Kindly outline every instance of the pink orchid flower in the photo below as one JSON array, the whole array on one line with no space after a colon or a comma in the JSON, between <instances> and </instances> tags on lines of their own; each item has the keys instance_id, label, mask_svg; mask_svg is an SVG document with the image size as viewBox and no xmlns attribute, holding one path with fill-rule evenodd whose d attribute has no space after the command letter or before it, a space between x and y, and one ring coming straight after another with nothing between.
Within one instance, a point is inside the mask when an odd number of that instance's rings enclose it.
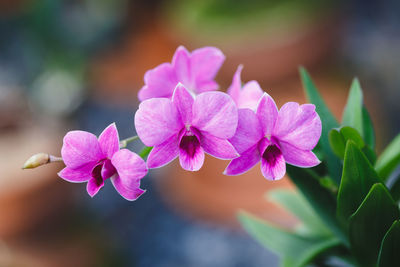
<instances>
[{"instance_id":1,"label":"pink orchid flower","mask_svg":"<svg viewBox=\"0 0 400 267\"><path fill-rule=\"evenodd\" d=\"M162 97L169 98L171 97L176 86L179 82L181 83L194 94L198 94L202 92L217 90L219 86L214 80L217 73L226 58L219 49L212 47L206 47L194 50L191 54L188 52L185 47L179 46L174 55L171 63L164 63L151 70L146 72L144 78L145 85L140 89L138 96L140 101L157 97Z\"/></svg>"},{"instance_id":2,"label":"pink orchid flower","mask_svg":"<svg viewBox=\"0 0 400 267\"><path fill-rule=\"evenodd\" d=\"M106 128L98 138L91 133L84 131L70 131L65 135L61 152L62 157L66 167L57 174L66 181L76 183L87 182L87 192L92 198L104 185L104 181L109 178L117 191L123 197L128 200L135 200L146 191L140 188L140 181L147 173L146 163L136 154L126 149L120 149L118 132L114 122Z\"/></svg>"},{"instance_id":3,"label":"pink orchid flower","mask_svg":"<svg viewBox=\"0 0 400 267\"><path fill-rule=\"evenodd\" d=\"M235 102L239 108L247 108L255 110L260 99L264 92L261 88L257 81L251 81L242 86L241 78L241 74L243 67L242 65L239 65L234 75L231 86L228 89L228 93L232 98Z\"/></svg>"},{"instance_id":4,"label":"pink orchid flower","mask_svg":"<svg viewBox=\"0 0 400 267\"><path fill-rule=\"evenodd\" d=\"M236 134L230 140L241 156L232 160L225 170L224 174L229 175L239 175L249 170L261 160L261 171L264 177L270 180L277 180L282 178L286 171L286 167L285 162L300 167L312 167L321 163L311 150L316 146L321 134L321 122L319 117L315 110L315 106L311 104L306 104L300 105L294 102L289 102L283 105L279 112L274 101L268 94L264 93L259 102L256 113L249 109L240 109L238 126Z\"/></svg>"},{"instance_id":5,"label":"pink orchid flower","mask_svg":"<svg viewBox=\"0 0 400 267\"><path fill-rule=\"evenodd\" d=\"M239 156L233 146L227 139L232 137L236 130L238 119L238 113L236 105L231 98L227 94L220 92L207 92L199 94L194 98L182 84L178 84L174 91L172 99L164 98L155 98L146 100L141 103L138 110L135 115L135 125L138 135L145 145L154 147L148 157L147 164L149 168L157 168L165 165L174 159L179 155L180 163L183 169L191 171L197 171L202 167L204 160L204 152L221 159L232 159Z\"/></svg>"}]
</instances>

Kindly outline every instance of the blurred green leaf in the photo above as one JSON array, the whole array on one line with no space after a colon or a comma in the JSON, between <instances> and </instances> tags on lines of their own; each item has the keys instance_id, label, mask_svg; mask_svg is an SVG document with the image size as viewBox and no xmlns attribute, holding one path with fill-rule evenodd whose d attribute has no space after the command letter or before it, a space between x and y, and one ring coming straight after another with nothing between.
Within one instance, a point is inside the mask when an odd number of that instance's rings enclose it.
<instances>
[{"instance_id":1,"label":"blurred green leaf","mask_svg":"<svg viewBox=\"0 0 400 267\"><path fill-rule=\"evenodd\" d=\"M375 151L371 149L368 145L367 145L362 148L362 151L366 157L367 157L371 164L372 165L374 165L376 161L377 156L376 155Z\"/></svg>"},{"instance_id":2,"label":"blurred green leaf","mask_svg":"<svg viewBox=\"0 0 400 267\"><path fill-rule=\"evenodd\" d=\"M316 213L330 230L339 238L341 239L344 244L348 245L348 241L336 219L336 200L332 193L326 188L321 186L319 177L310 169L300 168L289 165L286 165L287 172L291 179L309 203L312 206Z\"/></svg>"},{"instance_id":3,"label":"blurred green leaf","mask_svg":"<svg viewBox=\"0 0 400 267\"><path fill-rule=\"evenodd\" d=\"M393 198L396 202L400 200L400 174L399 174L392 180L394 180L390 187L389 185L390 190L389 190Z\"/></svg>"},{"instance_id":4,"label":"blurred green leaf","mask_svg":"<svg viewBox=\"0 0 400 267\"><path fill-rule=\"evenodd\" d=\"M382 154L378 157L375 167L379 175L382 179L386 180L390 175L396 168L400 163L400 133L399 135L395 137L392 141L385 149Z\"/></svg>"},{"instance_id":5,"label":"blurred green leaf","mask_svg":"<svg viewBox=\"0 0 400 267\"><path fill-rule=\"evenodd\" d=\"M365 144L361 136L357 130L353 128L348 126L345 126L340 129L340 132L345 140L346 144L347 142L347 140L352 140L360 149L364 147L365 145Z\"/></svg>"},{"instance_id":6,"label":"blurred green leaf","mask_svg":"<svg viewBox=\"0 0 400 267\"><path fill-rule=\"evenodd\" d=\"M395 221L385 235L382 242L379 254L378 261L378 267L387 267L400 266L400 255L399 251L400 245L400 221Z\"/></svg>"},{"instance_id":7,"label":"blurred green leaf","mask_svg":"<svg viewBox=\"0 0 400 267\"><path fill-rule=\"evenodd\" d=\"M345 146L345 141L341 133L336 129L332 129L329 133L329 142L333 152L340 158L342 159L344 158Z\"/></svg>"},{"instance_id":8,"label":"blurred green leaf","mask_svg":"<svg viewBox=\"0 0 400 267\"><path fill-rule=\"evenodd\" d=\"M357 78L355 78L352 83L349 94L346 106L345 107L342 120L342 124L345 126L350 126L354 128L363 135L363 114L362 110L363 106L363 96L360 84Z\"/></svg>"},{"instance_id":9,"label":"blurred green leaf","mask_svg":"<svg viewBox=\"0 0 400 267\"><path fill-rule=\"evenodd\" d=\"M336 120L322 98L317 89L313 83L311 78L308 73L305 69L301 67L300 70L300 74L303 86L308 100L316 106L316 110L319 115L321 119L322 125L322 130L321 137L319 143L324 153L324 160L326 161L329 173L336 183L339 185L342 166L340 161L333 152L330 147L328 135L330 130L339 126L338 122Z\"/></svg>"},{"instance_id":10,"label":"blurred green leaf","mask_svg":"<svg viewBox=\"0 0 400 267\"><path fill-rule=\"evenodd\" d=\"M308 202L297 192L291 190L283 189L278 189L267 192L267 199L279 205L283 206L287 210L298 218L303 224L304 228L301 230L312 236L330 236L333 234L329 230L322 222L320 218L316 215L314 210L310 206Z\"/></svg>"},{"instance_id":11,"label":"blurred green leaf","mask_svg":"<svg viewBox=\"0 0 400 267\"><path fill-rule=\"evenodd\" d=\"M307 238L272 226L266 222L251 215L245 212L240 212L238 218L242 225L248 233L265 247L284 257L282 265L288 267L292 267L303 266L310 262L314 257L330 248L340 245L340 241L334 237L318 239L319 238Z\"/></svg>"},{"instance_id":12,"label":"blurred green leaf","mask_svg":"<svg viewBox=\"0 0 400 267\"><path fill-rule=\"evenodd\" d=\"M364 140L369 147L373 150L375 149L375 135L373 125L369 114L364 105L362 109L363 119L363 134Z\"/></svg>"},{"instance_id":13,"label":"blurred green leaf","mask_svg":"<svg viewBox=\"0 0 400 267\"><path fill-rule=\"evenodd\" d=\"M145 146L139 153L139 156L143 159L145 160L153 148L154 147L149 147Z\"/></svg>"},{"instance_id":14,"label":"blurred green leaf","mask_svg":"<svg viewBox=\"0 0 400 267\"><path fill-rule=\"evenodd\" d=\"M400 214L399 209L388 191L383 184L377 182L371 189L355 213L349 218L349 236L352 250L358 261L364 266L376 266L379 250L383 237L395 220L399 218Z\"/></svg>"},{"instance_id":15,"label":"blurred green leaf","mask_svg":"<svg viewBox=\"0 0 400 267\"><path fill-rule=\"evenodd\" d=\"M367 158L352 140L347 141L344 160L343 174L337 198L337 215L340 221L345 225L347 225L347 220L357 209L374 184L381 182L377 174Z\"/></svg>"}]
</instances>

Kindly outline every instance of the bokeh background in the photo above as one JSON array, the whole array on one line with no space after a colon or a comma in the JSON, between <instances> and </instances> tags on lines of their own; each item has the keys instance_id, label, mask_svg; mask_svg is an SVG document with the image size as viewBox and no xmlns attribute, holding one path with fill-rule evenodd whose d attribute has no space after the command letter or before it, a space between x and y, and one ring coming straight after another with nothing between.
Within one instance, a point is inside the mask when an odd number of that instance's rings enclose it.
<instances>
[{"instance_id":1,"label":"bokeh background","mask_svg":"<svg viewBox=\"0 0 400 267\"><path fill-rule=\"evenodd\" d=\"M121 198L109 183L92 199L86 194L84 185L70 184L57 177L56 172L62 168L62 164L54 164L33 170L20 170L24 162L31 154L42 151L59 155L63 136L67 130L80 129L99 134L106 126L115 121L123 139L134 134L133 116L138 104L137 93L142 85L145 71L171 59L176 48L182 44L191 50L207 45L220 47L227 58L217 78L222 90L227 90L237 65L244 64L242 81L258 80L264 90L274 97L279 106L288 101L305 102L298 73L298 66L303 65L308 69L335 115L340 119L352 78L357 75L364 90L365 103L371 114L377 133L377 146L380 151L400 130L400 2L396 0L378 1L369 0L327 1L309 0L148 0L0 0L0 266L45 267L127 266L154 267L191 266L196 267L219 266L277 266L280 262L275 255L263 248L244 233L236 221L235 214L240 209L247 210L283 227L293 227L297 220L266 200L264 196L269 189L280 187L293 188L288 179L272 183L263 179L257 167L247 174L237 177L228 177L220 174L228 163L207 157L201 172L191 173L182 171L176 162L165 168L150 171L142 186L148 190L137 202L128 202ZM132 150L139 151L143 144L129 145Z\"/></svg>"}]
</instances>

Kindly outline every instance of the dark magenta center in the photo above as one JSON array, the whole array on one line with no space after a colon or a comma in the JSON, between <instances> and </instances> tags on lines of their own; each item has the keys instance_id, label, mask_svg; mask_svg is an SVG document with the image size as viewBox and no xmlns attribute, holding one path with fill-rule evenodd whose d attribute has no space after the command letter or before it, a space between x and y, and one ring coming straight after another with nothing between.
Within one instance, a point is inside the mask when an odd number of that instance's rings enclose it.
<instances>
[{"instance_id":1,"label":"dark magenta center","mask_svg":"<svg viewBox=\"0 0 400 267\"><path fill-rule=\"evenodd\" d=\"M276 164L277 158L281 156L282 154L279 148L275 145L269 145L265 150L262 156L262 158L266 160L268 163L268 164L273 166Z\"/></svg>"},{"instance_id":2,"label":"dark magenta center","mask_svg":"<svg viewBox=\"0 0 400 267\"><path fill-rule=\"evenodd\" d=\"M180 149L184 150L190 158L194 157L194 156L196 153L196 151L200 145L200 143L198 139L195 135L190 135L192 136L183 136L180 142L180 146L179 144Z\"/></svg>"}]
</instances>

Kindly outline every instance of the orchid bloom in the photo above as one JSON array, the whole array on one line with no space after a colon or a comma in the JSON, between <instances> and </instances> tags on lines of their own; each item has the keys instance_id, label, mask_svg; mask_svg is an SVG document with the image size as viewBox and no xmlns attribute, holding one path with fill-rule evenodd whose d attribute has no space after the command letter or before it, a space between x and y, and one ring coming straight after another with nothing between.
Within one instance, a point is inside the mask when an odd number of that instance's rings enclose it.
<instances>
[{"instance_id":1,"label":"orchid bloom","mask_svg":"<svg viewBox=\"0 0 400 267\"><path fill-rule=\"evenodd\" d=\"M257 81L251 81L242 86L241 78L241 74L243 67L242 65L239 65L234 75L231 86L228 89L228 93L232 98L235 102L239 108L249 108L255 110L260 98L264 93Z\"/></svg>"},{"instance_id":2,"label":"orchid bloom","mask_svg":"<svg viewBox=\"0 0 400 267\"><path fill-rule=\"evenodd\" d=\"M123 197L128 200L135 200L146 191L140 188L140 180L146 175L147 171L145 162L136 154L126 149L120 149L118 132L114 123L106 128L98 138L91 133L84 131L70 131L65 135L61 152L62 158L66 167L57 174L66 181L76 183L87 182L87 192L92 198L104 185L104 181L109 178L117 191Z\"/></svg>"},{"instance_id":3,"label":"orchid bloom","mask_svg":"<svg viewBox=\"0 0 400 267\"><path fill-rule=\"evenodd\" d=\"M286 167L285 162L298 167L312 167L321 163L311 150L316 146L321 134L321 122L319 117L315 110L315 106L311 104L306 104L300 105L294 102L289 102L283 105L279 112L274 101L268 94L264 93L259 102L256 112L249 109L240 109L238 126L236 134L230 140L241 156L232 160L223 174L230 175L239 175L249 170L261 160L261 171L264 177L270 180L282 179L286 171Z\"/></svg>"},{"instance_id":4,"label":"orchid bloom","mask_svg":"<svg viewBox=\"0 0 400 267\"><path fill-rule=\"evenodd\" d=\"M172 99L164 98L155 98L146 100L141 103L138 110L135 115L135 126L139 137L145 145L154 147L148 157L147 164L149 168L157 168L165 165L170 162L178 156L183 169L191 171L197 171L202 167L204 160L204 152L221 159L232 159L239 156L234 148L228 139L233 137L237 127L238 119L238 113L236 105L231 98L227 94L220 92L206 92L193 97L190 93L182 84L178 84L175 89L173 94Z\"/></svg>"},{"instance_id":5,"label":"orchid bloom","mask_svg":"<svg viewBox=\"0 0 400 267\"><path fill-rule=\"evenodd\" d=\"M171 63L164 63L146 72L144 78L145 85L140 89L138 96L140 101L157 97L162 97L169 98L171 97L176 86L180 81L192 94L198 94L202 92L217 90L220 86L213 80L225 59L225 57L219 49L212 47L205 47L195 50L189 53L184 46L179 46L174 55Z\"/></svg>"}]
</instances>

